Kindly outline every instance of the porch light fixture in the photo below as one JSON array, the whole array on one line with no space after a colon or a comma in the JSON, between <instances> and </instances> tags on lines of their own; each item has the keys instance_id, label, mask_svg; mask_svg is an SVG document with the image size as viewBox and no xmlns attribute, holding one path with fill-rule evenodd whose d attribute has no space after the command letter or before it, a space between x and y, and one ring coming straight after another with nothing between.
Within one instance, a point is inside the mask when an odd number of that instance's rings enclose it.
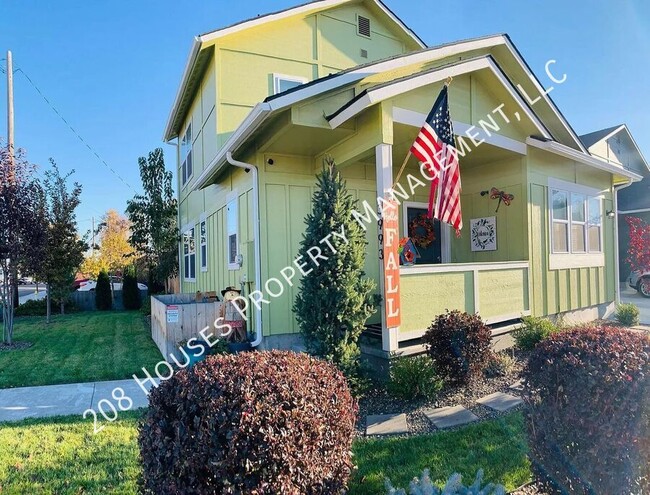
<instances>
[{"instance_id":1,"label":"porch light fixture","mask_svg":"<svg viewBox=\"0 0 650 495\"><path fill-rule=\"evenodd\" d=\"M606 212L606 216L609 218L614 218L616 215L614 211L612 210L607 210Z\"/></svg>"}]
</instances>

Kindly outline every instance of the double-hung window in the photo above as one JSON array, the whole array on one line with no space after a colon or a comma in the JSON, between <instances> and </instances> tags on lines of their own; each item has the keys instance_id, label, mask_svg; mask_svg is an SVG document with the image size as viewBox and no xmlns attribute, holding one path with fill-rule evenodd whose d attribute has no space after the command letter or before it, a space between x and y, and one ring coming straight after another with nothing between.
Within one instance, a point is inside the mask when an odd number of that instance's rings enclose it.
<instances>
[{"instance_id":1,"label":"double-hung window","mask_svg":"<svg viewBox=\"0 0 650 495\"><path fill-rule=\"evenodd\" d=\"M183 273L185 281L194 281L196 277L196 267L195 234L195 229L192 227L184 232L183 237L183 266L184 270Z\"/></svg>"},{"instance_id":2,"label":"double-hung window","mask_svg":"<svg viewBox=\"0 0 650 495\"><path fill-rule=\"evenodd\" d=\"M184 134L183 135L181 141L180 153L181 169L180 171L182 183L183 187L191 177L193 172L192 142L192 124L189 123Z\"/></svg>"},{"instance_id":3,"label":"double-hung window","mask_svg":"<svg viewBox=\"0 0 650 495\"><path fill-rule=\"evenodd\" d=\"M604 259L602 251L602 198L598 191L582 186L553 179L549 181L550 227L550 263L551 269L567 268L585 266L602 266Z\"/></svg>"},{"instance_id":4,"label":"double-hung window","mask_svg":"<svg viewBox=\"0 0 650 495\"><path fill-rule=\"evenodd\" d=\"M200 255L200 261L201 271L206 273L207 269L207 225L206 220L202 220L199 225Z\"/></svg>"}]
</instances>

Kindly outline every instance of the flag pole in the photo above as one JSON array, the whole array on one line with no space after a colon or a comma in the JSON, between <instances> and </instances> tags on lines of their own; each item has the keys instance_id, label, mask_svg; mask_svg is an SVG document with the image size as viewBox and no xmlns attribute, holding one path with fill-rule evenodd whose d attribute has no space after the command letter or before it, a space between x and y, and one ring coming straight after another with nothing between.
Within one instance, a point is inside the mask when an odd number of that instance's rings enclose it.
<instances>
[{"instance_id":1,"label":"flag pole","mask_svg":"<svg viewBox=\"0 0 650 495\"><path fill-rule=\"evenodd\" d=\"M393 187L398 183L405 168L409 159L413 153L409 150L399 170L396 178L394 182L392 187Z\"/></svg>"}]
</instances>

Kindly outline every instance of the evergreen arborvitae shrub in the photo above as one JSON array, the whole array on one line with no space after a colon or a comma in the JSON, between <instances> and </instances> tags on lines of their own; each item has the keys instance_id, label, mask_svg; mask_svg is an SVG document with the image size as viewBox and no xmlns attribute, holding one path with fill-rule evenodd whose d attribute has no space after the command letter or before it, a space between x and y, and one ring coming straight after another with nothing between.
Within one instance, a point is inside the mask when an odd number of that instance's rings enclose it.
<instances>
[{"instance_id":1,"label":"evergreen arborvitae shrub","mask_svg":"<svg viewBox=\"0 0 650 495\"><path fill-rule=\"evenodd\" d=\"M429 355L433 360L436 371L447 381L458 383L466 383L481 374L488 363L490 356L491 332L478 315L472 315L455 310L447 312L436 317L422 338L427 347Z\"/></svg>"},{"instance_id":2,"label":"evergreen arborvitae shrub","mask_svg":"<svg viewBox=\"0 0 650 495\"><path fill-rule=\"evenodd\" d=\"M182 370L153 390L149 397L150 405L140 426L139 443L143 468L142 489L147 494L186 495L221 494L298 495L339 494L344 492L353 466L350 452L355 430L357 407L342 373L330 364L307 355L284 351L266 351L233 355L211 356L188 370Z\"/></svg>"},{"instance_id":3,"label":"evergreen arborvitae shrub","mask_svg":"<svg viewBox=\"0 0 650 495\"><path fill-rule=\"evenodd\" d=\"M110 280L108 275L105 271L101 271L97 278L97 282L95 290L95 296L96 308L99 310L112 310L112 296L110 284Z\"/></svg>"},{"instance_id":4,"label":"evergreen arborvitae shrub","mask_svg":"<svg viewBox=\"0 0 650 495\"><path fill-rule=\"evenodd\" d=\"M125 271L123 278L122 294L124 306L126 310L139 310L142 304L140 290L139 291L135 269L132 267L128 267Z\"/></svg>"},{"instance_id":5,"label":"evergreen arborvitae shrub","mask_svg":"<svg viewBox=\"0 0 650 495\"><path fill-rule=\"evenodd\" d=\"M526 385L525 397L528 407L525 412L532 463L543 476L553 481L565 494L599 494L650 493L650 339L642 334L614 327L581 327L554 334L539 343L531 355L523 376Z\"/></svg>"},{"instance_id":6,"label":"evergreen arborvitae shrub","mask_svg":"<svg viewBox=\"0 0 650 495\"><path fill-rule=\"evenodd\" d=\"M294 311L308 351L333 362L351 379L358 376L360 350L358 344L358 339L368 318L372 315L378 302L374 292L376 285L374 281L365 277L364 268L366 243L365 232L352 215L358 203L347 190L346 184L331 159L326 159L323 170L317 177L317 189L312 198L312 212L305 218L306 227L299 253L306 264L305 269L306 275L302 278L294 306ZM318 258L318 264L310 262L310 248L319 247L326 259Z\"/></svg>"}]
</instances>

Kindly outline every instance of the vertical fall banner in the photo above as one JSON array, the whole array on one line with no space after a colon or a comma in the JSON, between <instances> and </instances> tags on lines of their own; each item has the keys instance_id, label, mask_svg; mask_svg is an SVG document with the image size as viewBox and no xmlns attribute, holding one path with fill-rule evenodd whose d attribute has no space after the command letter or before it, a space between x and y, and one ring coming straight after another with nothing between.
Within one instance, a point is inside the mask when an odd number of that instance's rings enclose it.
<instances>
[{"instance_id":1,"label":"vertical fall banner","mask_svg":"<svg viewBox=\"0 0 650 495\"><path fill-rule=\"evenodd\" d=\"M400 294L399 287L400 280L399 269L399 254L398 250L399 244L398 203L392 200L383 205L383 254L384 274L383 295L386 326L389 328L399 327L401 323Z\"/></svg>"}]
</instances>

